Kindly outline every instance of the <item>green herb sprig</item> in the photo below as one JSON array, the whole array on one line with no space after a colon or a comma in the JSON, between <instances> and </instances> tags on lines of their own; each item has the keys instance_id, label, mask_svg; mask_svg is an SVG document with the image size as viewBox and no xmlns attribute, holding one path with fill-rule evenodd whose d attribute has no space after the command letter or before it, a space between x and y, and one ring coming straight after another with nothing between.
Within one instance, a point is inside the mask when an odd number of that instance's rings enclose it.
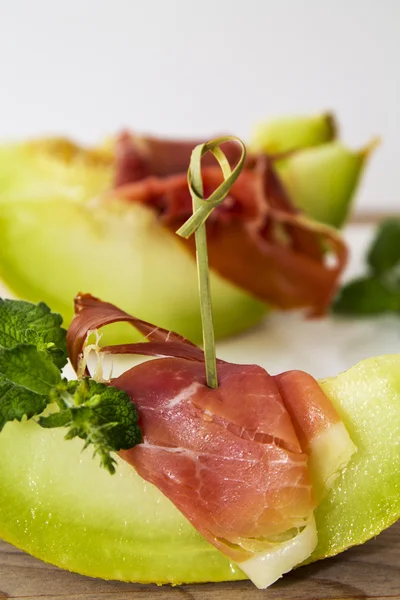
<instances>
[{"instance_id":1,"label":"green herb sprig","mask_svg":"<svg viewBox=\"0 0 400 600\"><path fill-rule=\"evenodd\" d=\"M112 456L112 452L133 447L142 440L136 409L126 393L111 386L86 378L81 381L68 381L62 377L61 370L67 361L66 332L62 327L62 317L54 313L43 303L36 305L22 301L0 299L0 432L8 421L37 418L36 423L45 428L67 427L66 439L78 437L84 440L84 449L91 445L94 449L94 454L99 456L101 465L111 473L115 473L115 460Z\"/></svg>"},{"instance_id":2,"label":"green herb sprig","mask_svg":"<svg viewBox=\"0 0 400 600\"><path fill-rule=\"evenodd\" d=\"M197 146L192 152L188 175L188 184L192 199L193 207L193 215L178 229L177 234L182 237L187 238L195 233L196 254L203 337L207 385L212 388L218 388L218 379L217 375L215 341L213 324L209 269L205 222L211 213L227 196L232 186L238 178L245 163L246 155L245 145L239 138L232 136L225 136ZM202 158L207 152L211 152L219 163L225 180L206 200L204 194L201 167ZM228 160L220 146L227 142L237 142L241 148L241 155L236 166L232 169Z\"/></svg>"},{"instance_id":3,"label":"green herb sprig","mask_svg":"<svg viewBox=\"0 0 400 600\"><path fill-rule=\"evenodd\" d=\"M365 276L356 278L342 287L333 305L333 311L338 314L360 316L377 315L391 312L400 313L400 218L396 219L391 218L385 221L380 225L367 255L368 272Z\"/></svg>"}]
</instances>

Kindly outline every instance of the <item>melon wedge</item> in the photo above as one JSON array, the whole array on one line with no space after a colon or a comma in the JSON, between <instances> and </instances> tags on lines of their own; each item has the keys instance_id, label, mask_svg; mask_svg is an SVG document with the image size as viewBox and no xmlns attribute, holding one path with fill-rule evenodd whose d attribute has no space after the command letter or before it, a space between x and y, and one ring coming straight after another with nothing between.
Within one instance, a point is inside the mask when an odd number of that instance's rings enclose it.
<instances>
[{"instance_id":1,"label":"melon wedge","mask_svg":"<svg viewBox=\"0 0 400 600\"><path fill-rule=\"evenodd\" d=\"M66 569L90 576L129 581L166 583L200 582L243 579L244 575L239 569L200 536L170 502L151 485L145 482L126 464L120 461L116 476L110 476L99 468L88 452L81 453L81 441L65 442L61 431L41 429L32 422L7 423L0 437L0 537L37 557ZM377 535L400 517L400 355L390 355L366 360L341 375L320 382L343 419L358 450L316 511L318 545L310 560L315 560L334 555Z\"/></svg>"},{"instance_id":2,"label":"melon wedge","mask_svg":"<svg viewBox=\"0 0 400 600\"><path fill-rule=\"evenodd\" d=\"M338 228L343 226L351 211L353 198L369 156L376 145L376 139L366 147L357 151L351 150L339 142L335 141L310 148L306 148L297 153L276 161L275 165L278 174L288 194L295 206L304 211L315 220L323 222Z\"/></svg>"},{"instance_id":3,"label":"melon wedge","mask_svg":"<svg viewBox=\"0 0 400 600\"><path fill-rule=\"evenodd\" d=\"M73 317L73 304L71 300L80 290L90 289L97 297L106 297L113 303L128 312L167 329L176 331L195 341L202 340L196 263L175 235L161 225L153 211L139 204L132 204L114 199L103 199L84 204L71 201L62 197L38 200L3 202L0 212L0 276L18 297L35 302L43 301L63 315L64 322L68 325ZM216 337L221 337L242 331L259 322L267 310L266 305L211 271L211 284ZM104 335L109 342L135 339L135 333L131 327L127 327L123 336L121 326L112 329Z\"/></svg>"}]
</instances>

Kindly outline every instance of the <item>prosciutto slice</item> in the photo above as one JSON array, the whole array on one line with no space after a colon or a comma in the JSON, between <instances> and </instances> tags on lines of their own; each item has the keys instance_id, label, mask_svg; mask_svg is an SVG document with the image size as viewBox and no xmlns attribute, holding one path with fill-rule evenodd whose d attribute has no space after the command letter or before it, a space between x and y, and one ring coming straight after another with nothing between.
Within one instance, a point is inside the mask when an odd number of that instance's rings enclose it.
<instances>
[{"instance_id":1,"label":"prosciutto slice","mask_svg":"<svg viewBox=\"0 0 400 600\"><path fill-rule=\"evenodd\" d=\"M338 281L347 259L346 247L339 235L331 228L307 218L293 207L275 172L272 158L263 155L249 157L245 167L224 202L214 210L208 220L208 246L210 266L224 277L269 304L286 309L306 307L312 315L324 314L336 290ZM147 138L140 140L124 132L117 144L116 187L109 195L110 202L114 197L147 205L155 211L164 225L174 232L188 219L192 211L192 203L187 184L186 172L194 142L175 143ZM220 169L212 164L213 157L205 154L203 174L205 198L223 181ZM237 157L237 145L228 142L223 148L232 163ZM191 253L195 254L194 239L181 240Z\"/></svg>"},{"instance_id":2,"label":"prosciutto slice","mask_svg":"<svg viewBox=\"0 0 400 600\"><path fill-rule=\"evenodd\" d=\"M144 443L119 454L144 478L152 483L171 500L205 538L239 564L250 557L256 540L272 541L284 533L303 528L310 518L315 505L307 467L307 456L302 451L289 416L273 379L261 368L254 365L223 364L218 367L219 387L215 391L207 387L203 364L180 359L159 359L135 367L113 381L112 385L127 392L134 401L140 415L140 425L144 434Z\"/></svg>"},{"instance_id":3,"label":"prosciutto slice","mask_svg":"<svg viewBox=\"0 0 400 600\"><path fill-rule=\"evenodd\" d=\"M94 331L101 327L118 322L127 322L137 329L142 334L147 342L102 347L101 352L112 354L138 354L156 356L173 356L190 360L204 361L204 353L200 348L182 336L174 332L166 330L132 316L110 303L104 302L88 294L78 294L75 299L74 305L75 309L75 316L67 332L67 341L69 357L75 372L79 371L79 360L84 345L90 332ZM87 367L84 374L88 374Z\"/></svg>"},{"instance_id":4,"label":"prosciutto slice","mask_svg":"<svg viewBox=\"0 0 400 600\"><path fill-rule=\"evenodd\" d=\"M128 346L132 353L143 353L143 346L149 347L148 354L169 356L137 365L111 381L112 385L127 392L138 410L143 443L120 453L121 457L135 468L141 477L153 484L168 497L206 539L252 575L259 556L272 555L282 547L287 556L292 556L288 570L309 556L317 542L313 514L316 502L308 466L309 449L321 433L340 420L329 400L312 377L300 371L273 377L257 365L239 365L218 361L218 389L207 388L203 352L183 337L132 317L111 304L103 302L89 295L80 294L75 301L76 315L68 331L67 340L69 355L74 368L78 371L86 340L90 332L106 324L125 320L141 331L149 341ZM262 581L267 585L282 574L282 568L276 577L275 571ZM103 353L120 352L121 346L102 348Z\"/></svg>"},{"instance_id":5,"label":"prosciutto slice","mask_svg":"<svg viewBox=\"0 0 400 600\"><path fill-rule=\"evenodd\" d=\"M171 140L133 135L128 131L124 131L117 137L115 149L116 158L115 173L115 187L141 180L149 176L164 177L169 175L186 173L193 148L202 142L193 140ZM232 165L239 159L240 151L235 144L226 143L221 146ZM213 164L213 158L209 155L204 158L205 166Z\"/></svg>"}]
</instances>

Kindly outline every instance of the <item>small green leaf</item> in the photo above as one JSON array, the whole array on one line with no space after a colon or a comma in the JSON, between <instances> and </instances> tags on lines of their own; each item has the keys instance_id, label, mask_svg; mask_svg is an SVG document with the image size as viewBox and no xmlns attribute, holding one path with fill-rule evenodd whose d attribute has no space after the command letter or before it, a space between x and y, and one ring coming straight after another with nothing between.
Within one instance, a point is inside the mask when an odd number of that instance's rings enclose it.
<instances>
[{"instance_id":1,"label":"small green leaf","mask_svg":"<svg viewBox=\"0 0 400 600\"><path fill-rule=\"evenodd\" d=\"M59 406L63 403L69 407L60 415L64 414L68 416L58 418L53 415L40 419L39 424L45 427L53 427L65 426L69 428L65 439L72 439L77 436L85 441L84 449L91 444L94 449L94 455L99 455L101 465L111 473L115 473L114 460L111 456L111 452L115 452L121 449L129 449L142 441L142 436L138 424L138 415L135 407L126 393L116 388L86 378L80 381L64 381L57 387L60 399L56 400Z\"/></svg>"},{"instance_id":2,"label":"small green leaf","mask_svg":"<svg viewBox=\"0 0 400 600\"><path fill-rule=\"evenodd\" d=\"M125 392L116 388L86 378L80 382L70 382L70 384L76 384L76 389L75 393L79 398L79 406L72 409L73 415L73 419L77 424L78 420L79 407L81 407L91 411L90 420L91 425L102 427L112 424L114 426L108 430L107 437L108 442L114 450L129 449L141 441L142 437L137 425L138 419L138 415L135 406Z\"/></svg>"},{"instance_id":3,"label":"small green leaf","mask_svg":"<svg viewBox=\"0 0 400 600\"><path fill-rule=\"evenodd\" d=\"M62 427L66 426L71 423L72 418L69 410L65 410L62 412L56 412L44 417L40 417L38 420L39 425L44 428L55 428Z\"/></svg>"},{"instance_id":4,"label":"small green leaf","mask_svg":"<svg viewBox=\"0 0 400 600\"><path fill-rule=\"evenodd\" d=\"M16 300L0 300L0 347L7 348L12 348L21 343L33 344L40 350L48 352L56 366L61 369L67 363L66 338L66 332L61 326L63 317L52 312L44 303L34 304L28 302Z\"/></svg>"},{"instance_id":5,"label":"small green leaf","mask_svg":"<svg viewBox=\"0 0 400 600\"><path fill-rule=\"evenodd\" d=\"M368 263L374 273L379 275L399 265L400 267L400 219L389 219L382 223L379 228L367 258Z\"/></svg>"},{"instance_id":6,"label":"small green leaf","mask_svg":"<svg viewBox=\"0 0 400 600\"><path fill-rule=\"evenodd\" d=\"M57 385L61 379L60 371L55 365L47 353L37 350L36 346L25 344L20 344L10 348L0 348L0 374L2 378L17 386L36 393L44 395L48 395L53 387Z\"/></svg>"},{"instance_id":7,"label":"small green leaf","mask_svg":"<svg viewBox=\"0 0 400 600\"><path fill-rule=\"evenodd\" d=\"M364 277L353 281L343 287L336 299L333 305L333 311L338 314L355 314L361 316L376 315L388 312L395 312L400 311L400 287L394 282L385 281L385 278L371 277Z\"/></svg>"},{"instance_id":8,"label":"small green leaf","mask_svg":"<svg viewBox=\"0 0 400 600\"><path fill-rule=\"evenodd\" d=\"M7 421L11 421L16 420L21 421L24 416L29 419L35 415L40 414L46 408L48 401L47 397L14 385L14 384L0 377L0 432Z\"/></svg>"},{"instance_id":9,"label":"small green leaf","mask_svg":"<svg viewBox=\"0 0 400 600\"><path fill-rule=\"evenodd\" d=\"M66 361L65 331L61 327L62 320L60 316L52 313L45 304L34 305L26 302L0 299L0 432L7 421L28 419L41 414L49 404L57 405L59 410L45 416L39 416L38 424L45 428L67 428L66 439L78 437L84 440L84 448L93 445L95 455L99 456L101 464L111 473L115 472L115 460L110 453L123 449L127 449L142 441L137 412L129 397L125 392L88 379L69 382L61 377L61 369Z\"/></svg>"},{"instance_id":10,"label":"small green leaf","mask_svg":"<svg viewBox=\"0 0 400 600\"><path fill-rule=\"evenodd\" d=\"M376 315L392 312L400 312L400 219L389 219L380 225L367 255L367 260L370 270L370 274L352 281L344 286L339 293L333 305L333 312L340 314L348 314L361 316Z\"/></svg>"},{"instance_id":11,"label":"small green leaf","mask_svg":"<svg viewBox=\"0 0 400 600\"><path fill-rule=\"evenodd\" d=\"M37 305L22 301L0 299L0 430L7 421L21 420L23 416L30 418L41 413L51 401L49 394L54 386L58 385L61 379L60 370L66 361L65 331L61 327L62 320L60 316L52 313L47 306L41 303Z\"/></svg>"}]
</instances>

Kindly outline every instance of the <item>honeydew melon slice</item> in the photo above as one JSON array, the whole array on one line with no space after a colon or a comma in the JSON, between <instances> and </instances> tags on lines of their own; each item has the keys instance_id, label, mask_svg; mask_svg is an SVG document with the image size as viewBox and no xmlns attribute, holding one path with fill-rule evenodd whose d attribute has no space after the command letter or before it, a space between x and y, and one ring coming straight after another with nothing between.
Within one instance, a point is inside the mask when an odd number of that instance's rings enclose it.
<instances>
[{"instance_id":1,"label":"honeydew melon slice","mask_svg":"<svg viewBox=\"0 0 400 600\"><path fill-rule=\"evenodd\" d=\"M332 225L338 229L344 224L350 212L354 195L369 155L375 146L377 141L372 142L369 146L355 152L339 142L335 141L303 150L285 158L275 161L275 168L288 194L294 205L316 220Z\"/></svg>"},{"instance_id":2,"label":"honeydew melon slice","mask_svg":"<svg viewBox=\"0 0 400 600\"><path fill-rule=\"evenodd\" d=\"M79 291L89 290L96 296L106 298L129 313L168 329L176 331L196 341L202 340L196 263L175 235L160 225L153 211L139 204L132 204L114 199L103 199L87 204L71 202L62 197L45 199L2 203L0 213L0 275L17 296L35 302L43 301L62 315L67 325L73 316L73 304L71 300ZM216 337L221 337L244 330L258 322L267 310L264 303L254 298L212 271L211 284ZM135 335L131 327L127 327L125 338L121 333L121 327L115 327L104 335L109 341L133 339Z\"/></svg>"},{"instance_id":3,"label":"honeydew melon slice","mask_svg":"<svg viewBox=\"0 0 400 600\"><path fill-rule=\"evenodd\" d=\"M0 537L37 557L67 569L91 576L128 581L167 583L199 582L243 579L244 575L237 567L204 540L166 498L155 488L141 479L127 464L119 461L117 473L113 478L100 468L87 452L81 454L81 441L65 442L61 431L42 429L30 422L7 423L0 437ZM400 355L390 355L366 360L342 374L320 382L342 418L357 448L348 465L335 482L315 513L318 532L318 544L309 561L334 555L375 536L400 517Z\"/></svg>"}]
</instances>

